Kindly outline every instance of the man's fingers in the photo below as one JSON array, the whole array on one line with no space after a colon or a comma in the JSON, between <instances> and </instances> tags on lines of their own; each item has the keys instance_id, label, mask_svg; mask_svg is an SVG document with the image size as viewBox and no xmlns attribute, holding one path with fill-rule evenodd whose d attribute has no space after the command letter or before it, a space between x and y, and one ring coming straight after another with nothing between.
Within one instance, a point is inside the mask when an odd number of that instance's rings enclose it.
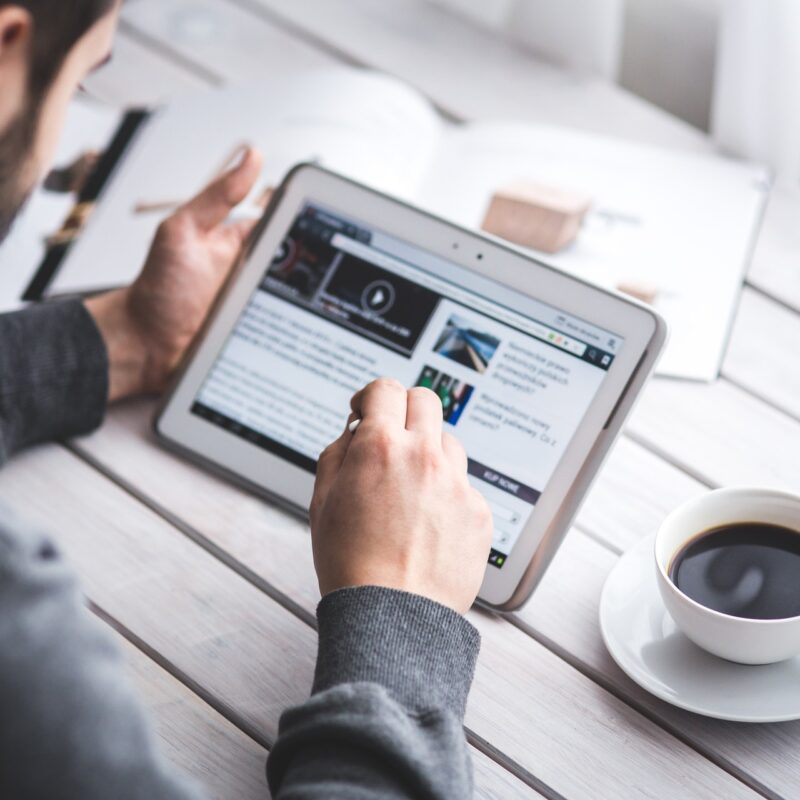
<instances>
[{"instance_id":1,"label":"man's fingers","mask_svg":"<svg viewBox=\"0 0 800 800\"><path fill-rule=\"evenodd\" d=\"M196 225L205 230L210 230L223 222L230 213L232 209L246 198L261 173L262 157L257 150L249 148L239 164L235 166L213 181L194 198L184 205L178 213L188 214L192 217Z\"/></svg>"},{"instance_id":2,"label":"man's fingers","mask_svg":"<svg viewBox=\"0 0 800 800\"><path fill-rule=\"evenodd\" d=\"M417 432L437 441L441 435L443 418L442 403L438 395L428 388L420 387L415 387L407 391L407 406L405 426L408 430Z\"/></svg>"},{"instance_id":3,"label":"man's fingers","mask_svg":"<svg viewBox=\"0 0 800 800\"><path fill-rule=\"evenodd\" d=\"M458 471L466 474L468 466L468 461L465 449L459 441L451 434L445 431L441 434L442 447L446 456Z\"/></svg>"},{"instance_id":4,"label":"man's fingers","mask_svg":"<svg viewBox=\"0 0 800 800\"><path fill-rule=\"evenodd\" d=\"M346 431L342 435L322 451L318 460L316 474L317 484L323 487L327 487L339 472L346 453L348 444L346 437L350 434Z\"/></svg>"},{"instance_id":5,"label":"man's fingers","mask_svg":"<svg viewBox=\"0 0 800 800\"><path fill-rule=\"evenodd\" d=\"M312 525L319 506L323 504L341 468L353 435L349 431L347 427L355 416L351 414L342 434L321 453L317 463L316 478L311 508Z\"/></svg>"},{"instance_id":6,"label":"man's fingers","mask_svg":"<svg viewBox=\"0 0 800 800\"><path fill-rule=\"evenodd\" d=\"M248 219L230 223L227 227L231 234L235 236L241 246L253 231L258 222L256 219Z\"/></svg>"},{"instance_id":7,"label":"man's fingers","mask_svg":"<svg viewBox=\"0 0 800 800\"><path fill-rule=\"evenodd\" d=\"M407 392L404 386L395 380L381 377L354 395L351 401L351 410L368 425L379 424L384 425L390 429L405 429L407 405Z\"/></svg>"}]
</instances>

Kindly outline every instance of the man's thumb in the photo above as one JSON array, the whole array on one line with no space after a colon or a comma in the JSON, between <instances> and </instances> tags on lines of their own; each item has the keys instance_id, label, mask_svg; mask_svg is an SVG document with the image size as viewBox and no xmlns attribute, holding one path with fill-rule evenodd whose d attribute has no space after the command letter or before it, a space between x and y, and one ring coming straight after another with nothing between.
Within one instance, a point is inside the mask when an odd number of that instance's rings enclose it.
<instances>
[{"instance_id":1,"label":"man's thumb","mask_svg":"<svg viewBox=\"0 0 800 800\"><path fill-rule=\"evenodd\" d=\"M246 198L260 174L263 160L259 151L249 147L244 154L240 163L224 173L213 181L195 197L184 205L178 213L191 215L196 225L202 229L209 230L222 223L228 216L233 208Z\"/></svg>"}]
</instances>

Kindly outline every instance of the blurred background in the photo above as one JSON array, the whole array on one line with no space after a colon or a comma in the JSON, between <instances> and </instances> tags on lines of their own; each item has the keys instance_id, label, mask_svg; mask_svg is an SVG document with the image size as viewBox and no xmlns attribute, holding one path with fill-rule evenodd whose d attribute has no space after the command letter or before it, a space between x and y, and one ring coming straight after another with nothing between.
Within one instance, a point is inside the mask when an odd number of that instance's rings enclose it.
<instances>
[{"instance_id":1,"label":"blurred background","mask_svg":"<svg viewBox=\"0 0 800 800\"><path fill-rule=\"evenodd\" d=\"M800 179L800 3L792 0L544 0L430 0L528 49L553 64L604 77L702 130L710 132L723 150L761 160Z\"/></svg>"},{"instance_id":2,"label":"blurred background","mask_svg":"<svg viewBox=\"0 0 800 800\"><path fill-rule=\"evenodd\" d=\"M258 215L269 192L295 162L311 159L467 227L478 228L528 248L551 264L654 305L670 322L674 335L659 370L665 375L709 382L718 376L746 273L764 291L800 298L800 271L795 269L800 230L800 0L209 0L125 0L113 61L86 81L84 94L74 106L58 163L62 173L87 153L105 153L107 162L88 194L38 193L1 256L0 305L123 285L136 275L159 219L213 176L221 161L245 140L261 146L267 156L262 181L244 214ZM523 183L530 224L553 213L550 238L539 240L503 226L502 209ZM112 263L105 256L110 237L119 245ZM544 195L561 197L561 208L548 207ZM131 108L148 109L131 119Z\"/></svg>"}]
</instances>

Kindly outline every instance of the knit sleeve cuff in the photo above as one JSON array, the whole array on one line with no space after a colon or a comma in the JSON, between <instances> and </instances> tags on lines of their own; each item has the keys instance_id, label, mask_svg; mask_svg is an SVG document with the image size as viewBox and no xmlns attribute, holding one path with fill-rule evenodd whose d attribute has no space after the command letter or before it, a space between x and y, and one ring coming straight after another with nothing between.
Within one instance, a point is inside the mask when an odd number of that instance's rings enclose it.
<instances>
[{"instance_id":1,"label":"knit sleeve cuff","mask_svg":"<svg viewBox=\"0 0 800 800\"><path fill-rule=\"evenodd\" d=\"M108 396L108 358L105 345L92 317L81 301L77 300L29 306L24 310L0 316L0 462L22 448L39 442L87 433L102 423Z\"/></svg>"},{"instance_id":2,"label":"knit sleeve cuff","mask_svg":"<svg viewBox=\"0 0 800 800\"><path fill-rule=\"evenodd\" d=\"M382 685L401 704L416 711L445 707L462 720L480 646L480 636L473 626L453 610L421 596L386 588L366 586L338 590L324 597L318 607L319 647L313 694L345 683L366 682Z\"/></svg>"}]
</instances>

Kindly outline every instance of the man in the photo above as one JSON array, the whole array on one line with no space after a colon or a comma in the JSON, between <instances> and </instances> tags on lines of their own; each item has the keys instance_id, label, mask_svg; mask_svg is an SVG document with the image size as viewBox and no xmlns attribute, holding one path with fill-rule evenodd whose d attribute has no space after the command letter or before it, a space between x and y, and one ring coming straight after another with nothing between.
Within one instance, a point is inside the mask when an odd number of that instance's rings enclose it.
<instances>
[{"instance_id":1,"label":"man","mask_svg":"<svg viewBox=\"0 0 800 800\"><path fill-rule=\"evenodd\" d=\"M276 798L467 797L471 792L470 768L461 724L478 648L478 634L463 618L479 588L489 549L491 518L485 502L467 482L464 449L442 430L441 405L435 394L382 379L353 397L351 418L364 420L354 435L347 431L321 456L311 514L312 540L320 587L318 662L310 700L285 713L266 770ZM84 608L74 580L53 538L0 511L0 798L200 799L202 792L172 771L157 755L150 730L122 675L121 661L101 626ZM198 329L249 229L246 225L225 223L231 209L247 195L260 171L260 155L253 153L162 224L140 277L131 287L88 300L42 305L0 318L0 460L31 443L88 432L100 423L107 401L161 389ZM7 233L14 215L50 162L69 98L85 75L109 58L120 0L0 0L0 232Z\"/></svg>"}]
</instances>

